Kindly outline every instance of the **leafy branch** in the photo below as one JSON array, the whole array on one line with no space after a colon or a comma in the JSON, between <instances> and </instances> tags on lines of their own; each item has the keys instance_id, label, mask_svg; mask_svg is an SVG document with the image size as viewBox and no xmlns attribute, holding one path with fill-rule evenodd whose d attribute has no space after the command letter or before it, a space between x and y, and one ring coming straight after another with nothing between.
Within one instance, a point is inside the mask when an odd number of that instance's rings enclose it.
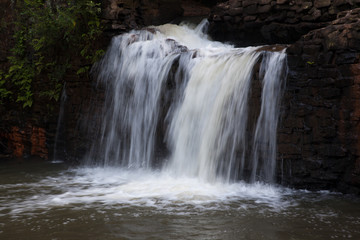
<instances>
[{"instance_id":1,"label":"leafy branch","mask_svg":"<svg viewBox=\"0 0 360 240\"><path fill-rule=\"evenodd\" d=\"M8 58L10 65L6 72L0 73L0 103L11 96L17 102L21 103L24 108L32 106L34 95L45 97L49 100L53 100L58 101L64 81L64 77L69 69L77 64L78 60L88 62L87 66L79 69L78 74L88 73L89 66L100 58L104 51L103 50L94 48L94 44L102 33L101 21L99 16L101 12L100 4L93 1L85 0L24 0L22 1L16 1L16 19L14 23L15 32L13 36L14 42L14 46L11 51L12 55Z\"/></svg>"}]
</instances>

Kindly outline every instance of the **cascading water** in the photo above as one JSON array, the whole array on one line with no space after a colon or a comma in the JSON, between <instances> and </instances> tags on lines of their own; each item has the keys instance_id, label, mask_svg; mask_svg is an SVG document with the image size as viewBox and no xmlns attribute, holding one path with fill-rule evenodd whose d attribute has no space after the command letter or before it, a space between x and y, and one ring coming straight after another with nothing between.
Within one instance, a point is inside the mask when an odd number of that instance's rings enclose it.
<instances>
[{"instance_id":1,"label":"cascading water","mask_svg":"<svg viewBox=\"0 0 360 240\"><path fill-rule=\"evenodd\" d=\"M169 54L173 51L171 44L167 44L165 38L155 38L155 35L145 31L138 31L116 37L113 42L104 59L99 67L101 68L99 78L100 83L106 85L106 96L103 114L103 121L99 135L100 145L97 146L98 142L95 142L95 152L102 160L105 165L112 164L119 164L122 166L132 168L146 168L150 167L154 154L154 149L155 133L157 125L160 105L161 89L177 56L176 54Z\"/></svg>"},{"instance_id":2,"label":"cascading water","mask_svg":"<svg viewBox=\"0 0 360 240\"><path fill-rule=\"evenodd\" d=\"M172 154L167 169L179 175L187 175L200 178L207 181L214 181L219 177L229 180L235 177L239 169L239 164L243 166L244 154L246 148L247 104L252 70L259 56L260 55L252 48L233 52L228 52L218 55L198 58L196 63L192 69L190 78L184 93L184 98L173 117L169 132ZM243 152L237 155L237 151Z\"/></svg>"},{"instance_id":3,"label":"cascading water","mask_svg":"<svg viewBox=\"0 0 360 240\"><path fill-rule=\"evenodd\" d=\"M100 86L105 86L105 100L100 128L87 159L93 163L106 165L119 165L126 168L139 169L151 169L158 161L162 162L162 171L173 176L193 177L208 182L224 181L228 182L240 179L255 181L259 180L269 182L273 180L276 156L276 132L279 115L280 100L286 57L285 52L264 52L259 47L237 48L217 42L210 41L204 33L208 22L203 21L197 28L169 24L132 32L115 37L103 60L96 67ZM261 109L254 132L249 134L249 98L255 67L259 63L263 86ZM168 155L162 160L157 159L156 149L161 146L168 149Z\"/></svg>"},{"instance_id":4,"label":"cascading water","mask_svg":"<svg viewBox=\"0 0 360 240\"><path fill-rule=\"evenodd\" d=\"M260 74L263 75L263 88L260 114L258 118L253 142L252 173L251 180L254 181L258 179L268 182L272 182L274 177L276 164L276 139L282 90L283 88L281 79L282 75L286 74L287 69L282 67L286 56L283 52L277 52L273 53L265 53L263 59L260 71Z\"/></svg>"}]
</instances>

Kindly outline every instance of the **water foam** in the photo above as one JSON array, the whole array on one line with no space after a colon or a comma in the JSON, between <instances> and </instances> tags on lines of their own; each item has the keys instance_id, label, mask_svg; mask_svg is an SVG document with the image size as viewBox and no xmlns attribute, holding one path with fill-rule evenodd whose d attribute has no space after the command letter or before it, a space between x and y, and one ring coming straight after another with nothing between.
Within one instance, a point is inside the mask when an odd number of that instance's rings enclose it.
<instances>
[{"instance_id":1,"label":"water foam","mask_svg":"<svg viewBox=\"0 0 360 240\"><path fill-rule=\"evenodd\" d=\"M198 178L176 177L158 171L140 170L125 170L121 168L79 168L61 173L57 176L48 177L37 182L18 184L4 184L1 189L10 193L5 202L1 201L0 213L9 211L12 216L25 213L38 212L45 213L49 210L59 207L81 208L101 206L100 209L109 207L114 208L125 208L130 206L145 207L158 211L164 210L170 214L184 214L191 213L194 208L214 209L225 209L229 207L246 209L253 204L260 204L276 211L286 205L282 198L284 189L260 183L252 184L241 182L230 184L205 182ZM22 197L24 192L35 192L27 198Z\"/></svg>"}]
</instances>

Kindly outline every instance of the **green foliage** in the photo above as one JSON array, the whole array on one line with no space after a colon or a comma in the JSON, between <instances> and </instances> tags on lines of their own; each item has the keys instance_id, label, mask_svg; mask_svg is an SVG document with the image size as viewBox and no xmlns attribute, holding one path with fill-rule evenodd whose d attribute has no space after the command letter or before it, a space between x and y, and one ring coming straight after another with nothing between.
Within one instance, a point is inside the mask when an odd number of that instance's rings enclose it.
<instances>
[{"instance_id":1,"label":"green foliage","mask_svg":"<svg viewBox=\"0 0 360 240\"><path fill-rule=\"evenodd\" d=\"M50 100L59 100L60 93L62 88L64 75L74 64L75 59L81 59L89 65L83 68L78 71L79 74L86 74L90 67L88 66L99 59L104 51L94 48L94 44L102 32L99 15L101 10L100 4L93 1L83 0L25 0L16 2L17 17L14 25L15 29L13 37L15 42L12 54L9 58L10 66L6 74L0 75L0 100L7 98L13 93L16 101L22 104L24 108L32 106L34 94L44 97Z\"/></svg>"},{"instance_id":2,"label":"green foliage","mask_svg":"<svg viewBox=\"0 0 360 240\"><path fill-rule=\"evenodd\" d=\"M0 104L3 104L3 99L7 98L13 93L7 89L5 85L6 81L4 72L0 70Z\"/></svg>"}]
</instances>

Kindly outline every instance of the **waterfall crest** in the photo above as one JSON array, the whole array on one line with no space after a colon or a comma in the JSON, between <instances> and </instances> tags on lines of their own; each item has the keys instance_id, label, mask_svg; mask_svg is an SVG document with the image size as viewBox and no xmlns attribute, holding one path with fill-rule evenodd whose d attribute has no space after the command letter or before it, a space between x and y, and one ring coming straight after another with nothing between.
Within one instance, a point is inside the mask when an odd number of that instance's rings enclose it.
<instances>
[{"instance_id":1,"label":"waterfall crest","mask_svg":"<svg viewBox=\"0 0 360 240\"><path fill-rule=\"evenodd\" d=\"M114 38L104 58L95 67L98 77L98 84L104 88L105 98L100 119L91 149L86 159L87 163L99 165L118 165L125 168L144 169L151 169L156 166L165 172L174 176L195 177L207 182L222 181L228 182L240 179L271 182L274 177L276 161L276 135L283 80L285 71L286 53L282 52L265 52L258 47L238 48L218 42L211 41L205 33L208 22L204 21L194 28L186 25L180 26L169 24L123 34ZM261 109L257 119L249 119L249 97L251 93L251 86L255 78L257 66L260 66L259 76L262 82ZM257 121L255 130L249 129L249 121ZM166 154L158 155L158 148L166 149Z\"/></svg>"}]
</instances>

